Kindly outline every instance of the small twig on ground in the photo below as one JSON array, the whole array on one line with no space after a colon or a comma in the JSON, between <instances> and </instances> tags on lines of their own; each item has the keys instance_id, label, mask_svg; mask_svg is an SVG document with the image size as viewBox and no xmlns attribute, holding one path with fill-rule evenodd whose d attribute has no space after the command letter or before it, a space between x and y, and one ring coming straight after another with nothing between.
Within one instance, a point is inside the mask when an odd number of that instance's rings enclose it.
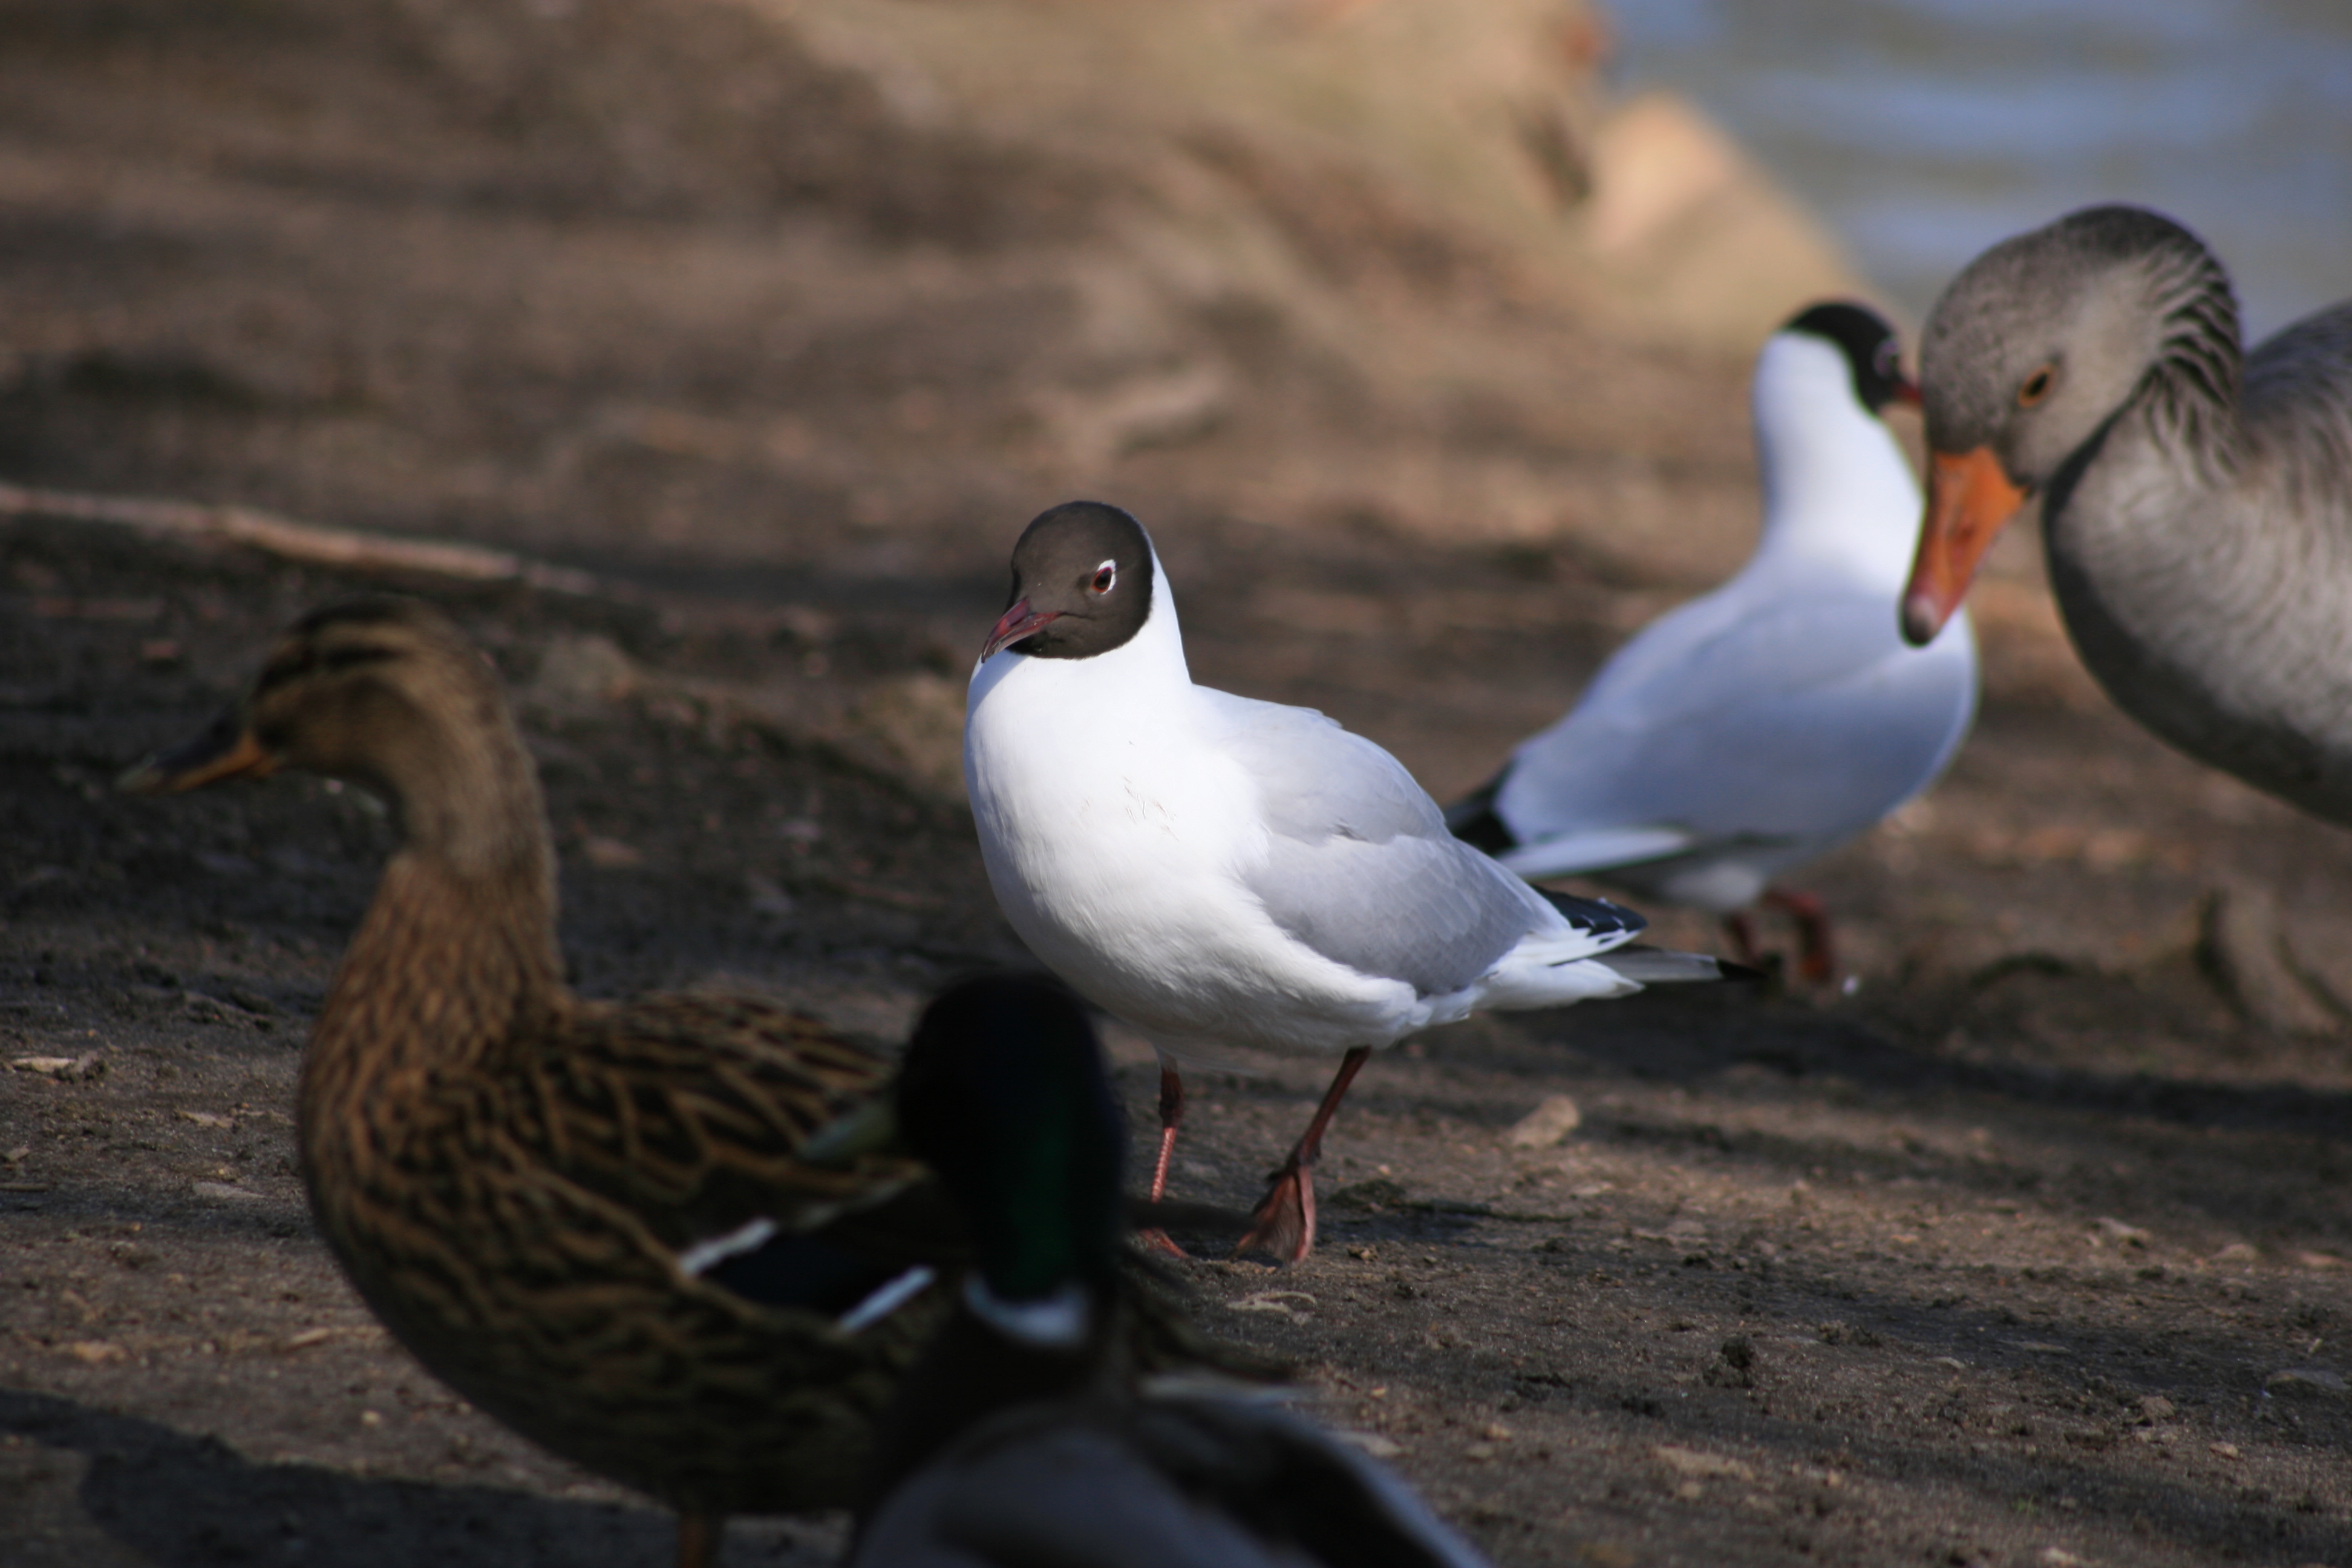
<instances>
[{"instance_id":1,"label":"small twig on ground","mask_svg":"<svg viewBox=\"0 0 2352 1568\"><path fill-rule=\"evenodd\" d=\"M592 574L530 559L516 553L448 541L399 538L309 523L249 507L148 498L115 497L0 484L0 516L34 516L205 538L250 545L288 560L361 570L402 570L483 582L516 582L534 587L583 596L614 597L613 589Z\"/></svg>"}]
</instances>

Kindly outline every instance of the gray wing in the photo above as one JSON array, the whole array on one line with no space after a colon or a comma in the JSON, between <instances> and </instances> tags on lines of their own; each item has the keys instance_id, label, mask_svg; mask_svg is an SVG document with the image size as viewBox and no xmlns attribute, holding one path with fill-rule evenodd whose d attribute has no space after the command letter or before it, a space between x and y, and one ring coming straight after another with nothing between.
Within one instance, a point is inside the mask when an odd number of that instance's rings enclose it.
<instances>
[{"instance_id":1,"label":"gray wing","mask_svg":"<svg viewBox=\"0 0 2352 1568\"><path fill-rule=\"evenodd\" d=\"M2339 545L2352 526L2352 509L2328 506L2326 498L2338 493L2352 465L2352 301L2344 301L2298 321L2267 339L2246 356L2241 401L2249 439L2273 473L2283 503L2302 513L2314 531L2332 535Z\"/></svg>"},{"instance_id":2,"label":"gray wing","mask_svg":"<svg viewBox=\"0 0 2352 1568\"><path fill-rule=\"evenodd\" d=\"M1346 1568L1491 1568L1487 1562L1393 1474L1319 1427L1277 1406L1227 1398L1170 1398L1140 1401L1125 1423L1128 1444L1186 1492L1250 1522L1259 1539L1281 1540L1304 1561Z\"/></svg>"},{"instance_id":3,"label":"gray wing","mask_svg":"<svg viewBox=\"0 0 2352 1568\"><path fill-rule=\"evenodd\" d=\"M1312 1560L1252 1537L1238 1522L1190 1499L1114 1435L1087 1425L1042 1426L1024 1410L975 1434L894 1490L868 1525L849 1568L1030 1568L1047 1563L1061 1568L1311 1568Z\"/></svg>"},{"instance_id":4,"label":"gray wing","mask_svg":"<svg viewBox=\"0 0 2352 1568\"><path fill-rule=\"evenodd\" d=\"M1221 1399L1171 1399L1111 1408L1083 1403L1032 1405L1007 1413L963 1437L891 1495L869 1523L850 1568L1489 1568L1484 1560L1394 1477L1308 1424L1276 1410Z\"/></svg>"},{"instance_id":5,"label":"gray wing","mask_svg":"<svg viewBox=\"0 0 2352 1568\"><path fill-rule=\"evenodd\" d=\"M1514 876L1448 833L1437 805L1391 755L1316 711L1219 694L1229 726L1225 742L1258 782L1271 841L1268 858L1244 879L1279 928L1324 956L1368 974L1405 981L1423 995L1447 994L1471 984L1529 933L1555 926L1550 909Z\"/></svg>"},{"instance_id":6,"label":"gray wing","mask_svg":"<svg viewBox=\"0 0 2352 1568\"><path fill-rule=\"evenodd\" d=\"M1555 870L1585 869L1716 842L1787 842L1859 832L1933 780L1965 734L1975 706L1974 645L1964 622L1930 651L1902 646L1885 604L1846 595L1795 599L1718 630L1639 679L1616 679L1613 666L1565 720L1521 746L1496 787L1494 808L1524 844L1594 835L1594 853L1572 866L1574 844L1562 842ZM1612 839L1644 827L1679 829L1688 843L1608 858Z\"/></svg>"}]
</instances>

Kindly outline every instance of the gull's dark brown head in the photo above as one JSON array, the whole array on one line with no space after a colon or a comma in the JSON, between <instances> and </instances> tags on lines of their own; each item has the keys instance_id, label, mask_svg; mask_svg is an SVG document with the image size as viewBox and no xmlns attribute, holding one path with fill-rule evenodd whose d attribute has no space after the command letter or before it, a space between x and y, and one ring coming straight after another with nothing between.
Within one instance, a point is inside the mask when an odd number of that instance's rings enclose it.
<instances>
[{"instance_id":1,"label":"gull's dark brown head","mask_svg":"<svg viewBox=\"0 0 2352 1568\"><path fill-rule=\"evenodd\" d=\"M1814 304L1789 321L1780 331L1807 333L1828 342L1845 356L1855 399L1872 414L1880 414L1892 402L1918 405L1920 391L1900 368L1900 343L1891 325L1874 310L1857 302L1839 300Z\"/></svg>"},{"instance_id":2,"label":"gull's dark brown head","mask_svg":"<svg viewBox=\"0 0 2352 1568\"><path fill-rule=\"evenodd\" d=\"M1056 506L1030 522L1012 555L1012 584L1005 611L992 630L982 655L982 662L1003 648L1041 658L1087 658L1111 651L1132 640L1150 616L1155 585L1152 550L1142 526L1127 511L1102 502L1080 501Z\"/></svg>"}]
</instances>

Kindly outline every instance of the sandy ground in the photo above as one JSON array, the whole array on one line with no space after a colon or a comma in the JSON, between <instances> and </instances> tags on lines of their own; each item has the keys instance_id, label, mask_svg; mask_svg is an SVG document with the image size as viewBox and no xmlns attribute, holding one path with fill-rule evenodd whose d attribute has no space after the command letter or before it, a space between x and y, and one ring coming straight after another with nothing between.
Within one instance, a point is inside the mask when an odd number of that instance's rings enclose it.
<instances>
[{"instance_id":1,"label":"sandy ground","mask_svg":"<svg viewBox=\"0 0 2352 1568\"><path fill-rule=\"evenodd\" d=\"M1003 553L1029 514L1081 490L1127 502L1156 530L1202 680L1324 709L1394 749L1441 795L1477 783L1633 626L1735 564L1754 516L1739 363L1640 346L1497 283L1506 271L1386 210L1255 175L1339 309L1447 350L1442 375L1348 362L1266 299L1129 300L1102 287L1118 226L1099 170L1040 163L893 117L884 94L705 5L170 5L57 3L0 16L0 277L13 361L0 389L0 475L27 484L263 505L323 522L520 547L602 574L594 594L305 566L263 553L32 514L0 525L0 1559L12 1563L654 1563L668 1551L660 1514L510 1438L420 1373L375 1331L312 1237L291 1163L290 1092L303 1032L388 841L366 800L301 779L159 804L110 794L118 767L209 717L292 613L361 583L432 593L491 647L513 683L551 794L577 983L593 994L716 982L772 989L886 1042L947 976L1021 955L991 901L951 772L961 673L1001 599ZM1841 917L1850 994L1685 994L1456 1026L1368 1068L1328 1148L1324 1247L1304 1267L1194 1266L1210 1324L1295 1359L1324 1416L1370 1441L1503 1564L2351 1563L2352 1074L2341 1036L2352 842L2167 752L2107 708L2071 666L2019 549L1986 604L1990 676L1979 730L1935 795L1808 877ZM1321 1090L1320 1068L1269 1061L1260 1074L1202 1074L1176 1176L1185 1195L1245 1204ZM838 1521L740 1521L729 1563L823 1562ZM1147 1052L1112 1036L1139 1128L1155 1087ZM1707 945L1704 921L1656 910L1666 941Z\"/></svg>"}]
</instances>

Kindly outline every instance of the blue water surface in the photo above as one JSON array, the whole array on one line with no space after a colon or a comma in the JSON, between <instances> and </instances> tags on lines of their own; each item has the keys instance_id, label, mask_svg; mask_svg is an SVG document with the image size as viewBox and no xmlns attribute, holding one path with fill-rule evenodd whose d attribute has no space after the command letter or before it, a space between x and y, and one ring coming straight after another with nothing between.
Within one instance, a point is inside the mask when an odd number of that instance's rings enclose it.
<instances>
[{"instance_id":1,"label":"blue water surface","mask_svg":"<svg viewBox=\"0 0 2352 1568\"><path fill-rule=\"evenodd\" d=\"M2201 234L2230 267L2254 337L2352 293L2352 0L1615 0L1622 85L1670 87L1688 94L1736 133L1842 237L1858 264L1906 310L1922 316L1955 270L1991 243L2093 201L2134 200L2163 210Z\"/></svg>"}]
</instances>

